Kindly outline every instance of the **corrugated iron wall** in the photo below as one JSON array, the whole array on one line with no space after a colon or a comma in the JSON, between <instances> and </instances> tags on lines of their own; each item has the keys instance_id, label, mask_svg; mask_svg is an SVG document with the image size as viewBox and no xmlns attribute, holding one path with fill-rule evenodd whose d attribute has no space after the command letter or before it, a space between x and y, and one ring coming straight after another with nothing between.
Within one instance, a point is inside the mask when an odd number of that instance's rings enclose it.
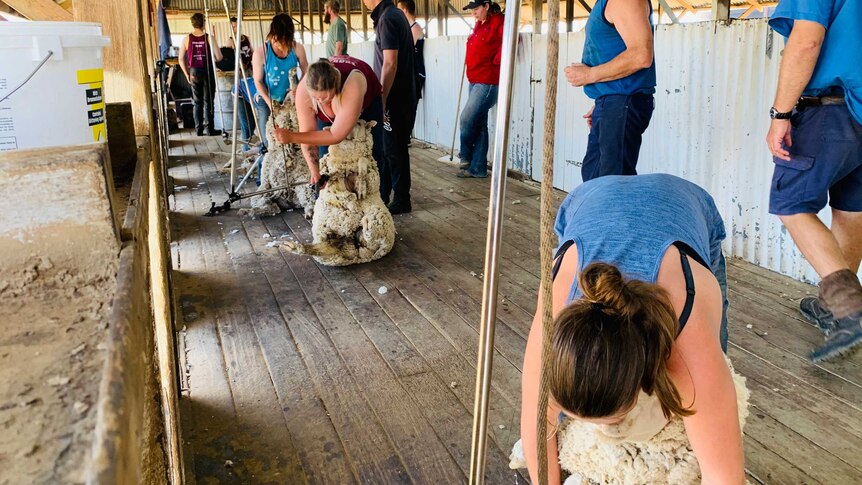
<instances>
[{"instance_id":1,"label":"corrugated iron wall","mask_svg":"<svg viewBox=\"0 0 862 485\"><path fill-rule=\"evenodd\" d=\"M655 43L658 78L656 110L644 140L639 166L641 173L668 172L700 184L712 194L725 219L727 230L726 253L801 280L816 281L818 277L796 248L780 221L768 213L768 197L773 165L763 139L769 127L768 110L772 103L784 40L770 29L765 20L750 20L723 25L712 22L661 26L657 29ZM514 102L509 166L540 179L544 116L549 112L544 107L545 36L521 37ZM429 89L424 123L417 123L417 137L446 146L450 145L454 104L440 101L454 95L463 60L463 39L430 39L427 44L435 63L429 65L428 84L443 84ZM560 76L559 95L553 114L557 117L555 186L568 191L581 183L580 166L585 150L588 130L582 117L593 103ZM559 68L581 59L584 33L565 34L561 39ZM820 215L829 223L828 210Z\"/></svg>"},{"instance_id":2,"label":"corrugated iron wall","mask_svg":"<svg viewBox=\"0 0 862 485\"><path fill-rule=\"evenodd\" d=\"M644 138L639 167L641 173L664 172L681 176L706 188L713 196L724 217L728 235L724 252L801 280L816 281L817 276L798 251L777 218L768 214L768 197L773 165L764 141L769 124L768 111L774 96L783 39L769 29L765 20L747 20L724 25L710 22L657 27L655 43L658 83L655 114ZM508 167L540 179L544 116L556 115L555 186L568 192L581 183L580 166L585 150L588 131L583 116L593 103L578 89L570 87L560 75L557 104L550 112L544 107L545 37L522 34L518 44ZM457 99L465 53L465 37L441 37L427 40L425 49L427 76L425 95L420 104L415 131L416 138L449 148L457 122ZM561 34L559 70L581 58L584 33ZM373 59L373 42L351 44L351 53L371 63ZM309 47L310 62L322 55L320 46ZM492 109L489 126L493 131L495 113ZM467 83L460 104L466 104ZM826 211L820 215L829 223Z\"/></svg>"}]
</instances>

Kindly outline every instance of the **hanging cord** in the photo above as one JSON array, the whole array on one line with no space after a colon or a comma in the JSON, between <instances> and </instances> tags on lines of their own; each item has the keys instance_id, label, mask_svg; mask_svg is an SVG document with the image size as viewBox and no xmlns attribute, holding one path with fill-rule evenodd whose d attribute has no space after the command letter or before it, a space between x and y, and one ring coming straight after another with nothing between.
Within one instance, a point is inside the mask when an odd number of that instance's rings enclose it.
<instances>
[{"instance_id":1,"label":"hanging cord","mask_svg":"<svg viewBox=\"0 0 862 485\"><path fill-rule=\"evenodd\" d=\"M47 54L35 68L21 83L0 99L0 102L3 102L11 96L18 90L26 84L43 66L53 55L53 51L49 50Z\"/></svg>"},{"instance_id":2,"label":"hanging cord","mask_svg":"<svg viewBox=\"0 0 862 485\"><path fill-rule=\"evenodd\" d=\"M548 485L548 463L547 414L549 395L547 384L547 376L550 358L551 336L553 328L553 292L552 261L554 233L553 192L555 125L559 51L559 0L548 0L548 35L545 100L545 111L550 115L545 117L542 169L542 185L540 207L541 218L540 225L540 250L542 310L542 340L540 390L537 411L537 435L539 484Z\"/></svg>"}]
</instances>

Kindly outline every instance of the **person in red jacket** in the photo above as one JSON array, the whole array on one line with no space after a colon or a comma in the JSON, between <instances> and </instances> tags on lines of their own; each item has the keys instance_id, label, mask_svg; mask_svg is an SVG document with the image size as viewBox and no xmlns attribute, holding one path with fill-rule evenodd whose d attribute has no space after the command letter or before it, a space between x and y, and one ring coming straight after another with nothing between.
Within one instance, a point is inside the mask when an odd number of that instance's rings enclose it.
<instances>
[{"instance_id":1,"label":"person in red jacket","mask_svg":"<svg viewBox=\"0 0 862 485\"><path fill-rule=\"evenodd\" d=\"M495 12L489 0L474 0L465 6L463 10L470 10L476 22L474 29L467 41L466 60L466 73L469 83L469 93L467 102L460 115L460 170L457 177L468 178L482 178L487 177L489 139L488 126L488 113L497 101L503 31L503 15Z\"/></svg>"}]
</instances>

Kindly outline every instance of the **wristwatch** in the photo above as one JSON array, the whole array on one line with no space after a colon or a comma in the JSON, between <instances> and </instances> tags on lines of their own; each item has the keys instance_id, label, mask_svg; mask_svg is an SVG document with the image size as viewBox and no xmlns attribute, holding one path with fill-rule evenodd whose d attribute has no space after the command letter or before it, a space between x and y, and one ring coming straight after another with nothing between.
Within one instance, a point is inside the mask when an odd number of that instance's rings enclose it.
<instances>
[{"instance_id":1,"label":"wristwatch","mask_svg":"<svg viewBox=\"0 0 862 485\"><path fill-rule=\"evenodd\" d=\"M793 110L786 112L780 112L774 107L770 107L770 119L776 119L783 120L790 119L792 114Z\"/></svg>"}]
</instances>

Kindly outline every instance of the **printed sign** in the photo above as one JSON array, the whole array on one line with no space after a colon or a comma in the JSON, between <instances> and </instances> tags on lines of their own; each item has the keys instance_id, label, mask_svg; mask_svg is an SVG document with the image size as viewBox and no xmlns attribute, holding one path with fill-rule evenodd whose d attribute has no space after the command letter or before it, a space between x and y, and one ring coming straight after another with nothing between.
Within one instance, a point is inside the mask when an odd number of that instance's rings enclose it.
<instances>
[{"instance_id":1,"label":"printed sign","mask_svg":"<svg viewBox=\"0 0 862 485\"><path fill-rule=\"evenodd\" d=\"M87 113L88 125L91 127L94 141L105 141L107 138L104 112L105 108L103 96L103 69L89 69L77 71L77 81L79 85L86 85L85 94L85 99L88 110Z\"/></svg>"}]
</instances>

